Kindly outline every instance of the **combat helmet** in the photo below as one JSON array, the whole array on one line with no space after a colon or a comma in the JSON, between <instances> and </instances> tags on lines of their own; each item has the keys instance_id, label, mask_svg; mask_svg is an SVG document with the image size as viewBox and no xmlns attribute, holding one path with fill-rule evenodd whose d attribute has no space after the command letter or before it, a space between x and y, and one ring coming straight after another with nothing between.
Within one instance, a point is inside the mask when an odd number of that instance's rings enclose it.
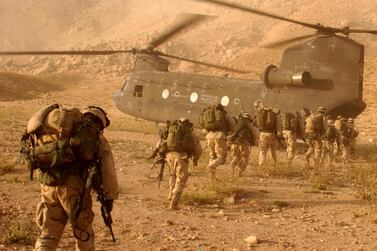
<instances>
[{"instance_id":1,"label":"combat helmet","mask_svg":"<svg viewBox=\"0 0 377 251\"><path fill-rule=\"evenodd\" d=\"M326 108L321 106L319 107L318 107L316 111L321 113L325 113L326 112Z\"/></svg>"},{"instance_id":2,"label":"combat helmet","mask_svg":"<svg viewBox=\"0 0 377 251\"><path fill-rule=\"evenodd\" d=\"M94 106L88 106L83 112L84 116L86 114L92 114L98 118L100 120L103 127L103 129L109 126L110 125L110 121L107 116L107 114L104 109L100 108L102 107Z\"/></svg>"},{"instance_id":3,"label":"combat helmet","mask_svg":"<svg viewBox=\"0 0 377 251\"><path fill-rule=\"evenodd\" d=\"M247 118L245 119L251 120L251 116L246 112L245 111L241 111L239 114L239 117Z\"/></svg>"},{"instance_id":4,"label":"combat helmet","mask_svg":"<svg viewBox=\"0 0 377 251\"><path fill-rule=\"evenodd\" d=\"M194 124L192 123L191 123L187 117L182 117L178 120L182 123L186 123L192 126Z\"/></svg>"},{"instance_id":5,"label":"combat helmet","mask_svg":"<svg viewBox=\"0 0 377 251\"><path fill-rule=\"evenodd\" d=\"M262 99L258 99L254 102L254 106L256 110L261 109L265 107L263 103Z\"/></svg>"}]
</instances>

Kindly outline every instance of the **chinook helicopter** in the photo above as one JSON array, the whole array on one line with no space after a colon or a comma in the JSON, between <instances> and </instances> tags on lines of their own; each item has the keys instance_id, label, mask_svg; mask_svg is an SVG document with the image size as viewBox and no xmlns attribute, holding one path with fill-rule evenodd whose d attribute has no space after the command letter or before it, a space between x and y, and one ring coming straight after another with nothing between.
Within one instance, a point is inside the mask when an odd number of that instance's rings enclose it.
<instances>
[{"instance_id":1,"label":"chinook helicopter","mask_svg":"<svg viewBox=\"0 0 377 251\"><path fill-rule=\"evenodd\" d=\"M154 40L144 49L94 51L24 51L0 52L0 55L109 55L119 53L131 53L136 55L134 69L120 90L113 95L113 99L117 108L128 115L156 122L160 122L184 116L190 119L197 126L200 113L205 106L221 103L231 115L235 115L242 111L253 111L255 101L262 101L266 106L277 107L284 111L295 111L305 107L313 110L319 106L326 107L328 116L341 115L345 117L356 117L365 109L366 105L363 101L363 82L364 46L349 38L350 33L362 33L377 34L376 30L366 30L352 29L348 27L336 28L294 20L240 5L216 0L196 0L268 17L296 24L316 30L315 34L283 40L270 45L270 47L280 46L302 40L306 40L284 50L280 66L270 65L265 69L262 80L235 79L226 77L218 77L176 72L169 72L169 61L164 58L176 59L228 71L242 73L246 72L227 67L168 54L156 49L161 44L175 36L187 27L207 19L209 16L197 15L188 15L186 19Z\"/></svg>"}]
</instances>

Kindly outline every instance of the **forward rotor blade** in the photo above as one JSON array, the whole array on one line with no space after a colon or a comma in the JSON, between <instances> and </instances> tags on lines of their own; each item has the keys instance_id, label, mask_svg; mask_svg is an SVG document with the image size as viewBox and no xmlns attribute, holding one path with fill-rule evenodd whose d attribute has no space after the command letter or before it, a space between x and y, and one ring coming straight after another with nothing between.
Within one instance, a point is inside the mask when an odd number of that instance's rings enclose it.
<instances>
[{"instance_id":1,"label":"forward rotor blade","mask_svg":"<svg viewBox=\"0 0 377 251\"><path fill-rule=\"evenodd\" d=\"M215 68L231 72L240 73L249 73L249 72L228 67L214 64L200 61L186 58L172 55L163 53L161 52L156 52L157 55L169 58L171 58L175 59L192 63L202 65L213 68Z\"/></svg>"},{"instance_id":2,"label":"forward rotor blade","mask_svg":"<svg viewBox=\"0 0 377 251\"><path fill-rule=\"evenodd\" d=\"M180 22L170 29L153 40L149 43L149 48L155 48L174 36L181 32L184 29L189 26L194 26L192 25L197 24L205 20L209 19L210 16L198 14L185 14Z\"/></svg>"},{"instance_id":3,"label":"forward rotor blade","mask_svg":"<svg viewBox=\"0 0 377 251\"><path fill-rule=\"evenodd\" d=\"M270 43L262 46L265 48L276 48L288 44L302 40L310 38L317 36L317 34L311 34L309 35L305 35L297 37L286 39Z\"/></svg>"},{"instance_id":4,"label":"forward rotor blade","mask_svg":"<svg viewBox=\"0 0 377 251\"><path fill-rule=\"evenodd\" d=\"M108 55L122 53L133 53L136 51L133 49L131 50L104 50L84 51L86 50L80 51L0 51L0 55L21 55L19 56L26 55Z\"/></svg>"},{"instance_id":5,"label":"forward rotor blade","mask_svg":"<svg viewBox=\"0 0 377 251\"><path fill-rule=\"evenodd\" d=\"M277 15L270 13L262 11L252 8L240 5L240 4L224 2L219 0L196 0L194 1L205 2L210 3L227 7L251 13L276 19L284 21L301 25L307 27L315 29L318 29L319 25L303 22L288 18Z\"/></svg>"}]
</instances>

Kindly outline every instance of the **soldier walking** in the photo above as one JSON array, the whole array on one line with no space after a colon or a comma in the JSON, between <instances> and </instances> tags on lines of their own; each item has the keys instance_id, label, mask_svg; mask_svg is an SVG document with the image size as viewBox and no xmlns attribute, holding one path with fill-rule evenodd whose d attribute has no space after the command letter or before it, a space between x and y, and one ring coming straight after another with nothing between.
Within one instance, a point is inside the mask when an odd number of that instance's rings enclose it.
<instances>
[{"instance_id":1,"label":"soldier walking","mask_svg":"<svg viewBox=\"0 0 377 251\"><path fill-rule=\"evenodd\" d=\"M306 160L307 162L307 166L310 167L310 159L314 152L314 162L315 166L319 166L322 154L322 138L325 132L327 127L324 114L326 110L324 107L319 107L316 111L316 113L313 113L305 119L305 139L306 143L309 147L305 155Z\"/></svg>"},{"instance_id":2,"label":"soldier walking","mask_svg":"<svg viewBox=\"0 0 377 251\"><path fill-rule=\"evenodd\" d=\"M340 146L337 151L338 153L341 152L342 154L343 163L346 164L348 163L350 152L350 141L351 131L346 119L341 116L338 116L336 121L335 122L335 126L339 132L340 136Z\"/></svg>"},{"instance_id":3,"label":"soldier walking","mask_svg":"<svg viewBox=\"0 0 377 251\"><path fill-rule=\"evenodd\" d=\"M265 162L268 149L270 149L272 158L276 167L277 161L277 156L276 152L277 144L277 137L281 137L281 128L278 121L277 116L272 110L272 108L266 108L263 104L259 103L256 107L257 110L255 115L255 119L253 120L254 124L260 132L259 137L259 167L263 166Z\"/></svg>"},{"instance_id":4,"label":"soldier walking","mask_svg":"<svg viewBox=\"0 0 377 251\"><path fill-rule=\"evenodd\" d=\"M37 169L41 186L41 202L37 205L36 221L41 233L35 244L35 250L56 250L63 233L66 223L70 221L73 233L76 238L76 250L95 250L94 235L92 224L94 216L92 209L92 199L90 189L94 188L97 192L102 205L101 209L109 217L107 222L111 228L112 221L110 216L113 206L113 201L118 198L119 189L111 147L102 132L110 123L105 111L99 107L91 106L82 113L77 109L62 109L60 105L55 104L44 108L29 121L27 133L23 137L24 154L31 171ZM52 143L56 148L49 147ZM35 153L30 155L30 151Z\"/></svg>"},{"instance_id":5,"label":"soldier walking","mask_svg":"<svg viewBox=\"0 0 377 251\"><path fill-rule=\"evenodd\" d=\"M340 138L339 133L334 124L333 120L329 119L327 122L327 129L324 135L323 140L323 148L321 161L324 162L327 158L327 166L330 167L333 165L334 159L335 145L335 143L337 148L339 145Z\"/></svg>"},{"instance_id":6,"label":"soldier walking","mask_svg":"<svg viewBox=\"0 0 377 251\"><path fill-rule=\"evenodd\" d=\"M231 156L232 157L230 165L231 165L232 175L236 175L240 178L248 165L251 146L255 144L255 133L253 129L251 124L252 120L250 115L245 112L241 112L238 117L238 120L234 131L228 138L230 142Z\"/></svg>"},{"instance_id":7,"label":"soldier walking","mask_svg":"<svg viewBox=\"0 0 377 251\"><path fill-rule=\"evenodd\" d=\"M359 134L359 132L355 125L353 117L348 119L348 124L350 128L350 155L355 155L356 151L356 139Z\"/></svg>"},{"instance_id":8,"label":"soldier walking","mask_svg":"<svg viewBox=\"0 0 377 251\"><path fill-rule=\"evenodd\" d=\"M193 131L193 124L186 118L181 118L180 120L172 122L167 129L167 135L166 144L167 148L166 155L166 162L168 166L170 175L169 184L169 191L168 200L170 201L169 208L177 211L179 202L189 175L188 171L189 161L191 157L193 160L193 164L195 167L202 153L202 149L199 141Z\"/></svg>"},{"instance_id":9,"label":"soldier walking","mask_svg":"<svg viewBox=\"0 0 377 251\"><path fill-rule=\"evenodd\" d=\"M289 112L282 112L281 115L282 132L287 148L286 156L287 160L287 166L291 166L296 153L296 145L297 135L299 132L299 123L297 115L293 113Z\"/></svg>"},{"instance_id":10,"label":"soldier walking","mask_svg":"<svg viewBox=\"0 0 377 251\"><path fill-rule=\"evenodd\" d=\"M204 109L201 114L199 119L199 123L204 130L206 137L210 157L209 162L207 169L210 175L211 179L215 179L216 175L216 168L226 162L227 152L227 136L230 130L234 125L234 121L230 118L222 105L218 104L219 105L210 106Z\"/></svg>"}]
</instances>

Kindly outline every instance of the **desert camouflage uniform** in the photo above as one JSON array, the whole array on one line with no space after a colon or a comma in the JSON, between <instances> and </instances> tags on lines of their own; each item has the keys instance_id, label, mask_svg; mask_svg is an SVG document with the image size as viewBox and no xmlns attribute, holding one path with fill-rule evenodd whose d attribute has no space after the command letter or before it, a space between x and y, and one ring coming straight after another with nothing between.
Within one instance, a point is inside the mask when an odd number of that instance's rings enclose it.
<instances>
[{"instance_id":1,"label":"desert camouflage uniform","mask_svg":"<svg viewBox=\"0 0 377 251\"><path fill-rule=\"evenodd\" d=\"M352 119L348 119L349 123L348 123L350 127L351 132L350 139L350 154L353 155L355 154L356 150L356 139L359 133L359 132L355 125L354 124L354 120Z\"/></svg>"},{"instance_id":2,"label":"desert camouflage uniform","mask_svg":"<svg viewBox=\"0 0 377 251\"><path fill-rule=\"evenodd\" d=\"M72 215L76 204L77 198L83 190L84 182L79 174L73 174L69 176L64 184L56 186L49 186L41 184L41 191L42 199L37 208L36 220L37 224L42 231L36 242L35 246L35 250L56 250L63 233L64 228L68 221L72 219ZM113 157L109 143L101 134L98 145L97 156L101 165L102 185L104 191L106 200L112 200L117 199L119 191L119 187L117 179ZM74 234L80 238L76 240L76 250L95 250L94 235L92 224L94 218L94 214L92 210L92 199L89 191L84 195L82 210L73 229Z\"/></svg>"},{"instance_id":3,"label":"desert camouflage uniform","mask_svg":"<svg viewBox=\"0 0 377 251\"><path fill-rule=\"evenodd\" d=\"M277 138L275 137L282 137L282 133L281 120L278 115L274 113L276 117L275 122L275 124L272 129L268 130L262 130L258 128L260 132L259 137L259 163L258 163L260 167L264 165L265 162L268 149L270 149L272 159L273 159L275 167L277 163L277 156L276 152L277 148ZM258 117L255 117L254 121L256 121ZM263 108L261 109L265 109L267 108Z\"/></svg>"},{"instance_id":4,"label":"desert camouflage uniform","mask_svg":"<svg viewBox=\"0 0 377 251\"><path fill-rule=\"evenodd\" d=\"M337 153L341 152L342 154L343 163L346 165L349 159L351 147L350 149L350 137L349 139L350 133L349 129L350 130L349 126L344 118L340 118L335 121L335 126L338 130L340 135L340 142L339 146L337 150Z\"/></svg>"},{"instance_id":5,"label":"desert camouflage uniform","mask_svg":"<svg viewBox=\"0 0 377 251\"><path fill-rule=\"evenodd\" d=\"M322 121L322 125L321 127L325 130L323 131L318 131L318 129L307 126L311 123L307 122L315 117L313 116L320 116L320 114L312 114L306 119L305 136L305 141L308 146L308 149L305 155L306 160L307 162L307 166L310 167L310 159L314 152L314 160L315 166L317 166L321 163L322 149L323 145L322 144L322 139L323 135L327 129L327 124L323 115Z\"/></svg>"},{"instance_id":6,"label":"desert camouflage uniform","mask_svg":"<svg viewBox=\"0 0 377 251\"><path fill-rule=\"evenodd\" d=\"M339 133L335 126L334 126L333 122L329 122L328 125L327 130L323 138L323 148L321 160L323 163L327 158L327 166L331 167L334 161L335 145L335 143L337 147L339 144L340 136L339 138Z\"/></svg>"},{"instance_id":7,"label":"desert camouflage uniform","mask_svg":"<svg viewBox=\"0 0 377 251\"><path fill-rule=\"evenodd\" d=\"M193 157L194 166L196 166L198 161L202 154L202 149L199 140L193 132L192 133L194 144L194 153L180 152L174 152L176 151L167 152L165 160L168 166L170 175L169 184L169 190L168 199L170 202L170 209L177 209L178 204L189 176L188 170L189 160L190 157Z\"/></svg>"},{"instance_id":8,"label":"desert camouflage uniform","mask_svg":"<svg viewBox=\"0 0 377 251\"><path fill-rule=\"evenodd\" d=\"M216 173L216 168L221 165L223 165L226 161L228 145L227 142L227 132L219 131L211 131L203 130L206 135L207 144L209 152L210 157L208 167L207 165L207 170L208 170L211 176L211 178L214 178ZM226 114L227 128L232 128L234 125L234 121L227 115Z\"/></svg>"},{"instance_id":9,"label":"desert camouflage uniform","mask_svg":"<svg viewBox=\"0 0 377 251\"><path fill-rule=\"evenodd\" d=\"M293 114L294 117L296 122L292 129L285 129L283 126L283 137L285 141L287 149L286 150L287 165L291 165L294 158L296 154L296 146L297 136L301 137L300 134L301 136L303 130L301 125L303 124L301 118L298 114Z\"/></svg>"},{"instance_id":10,"label":"desert camouflage uniform","mask_svg":"<svg viewBox=\"0 0 377 251\"><path fill-rule=\"evenodd\" d=\"M231 161L230 166L231 164L232 174L234 175L241 176L245 170L249 162L250 151L251 149L251 145L254 144L255 135L255 131L250 122L252 122L246 118L240 116L234 132L233 134L228 137L230 141ZM243 130L250 130L248 135L242 133Z\"/></svg>"},{"instance_id":11,"label":"desert camouflage uniform","mask_svg":"<svg viewBox=\"0 0 377 251\"><path fill-rule=\"evenodd\" d=\"M293 130L283 130L283 136L287 147L286 152L287 164L290 165L291 165L296 153L296 141L297 137L296 136L296 132Z\"/></svg>"}]
</instances>

